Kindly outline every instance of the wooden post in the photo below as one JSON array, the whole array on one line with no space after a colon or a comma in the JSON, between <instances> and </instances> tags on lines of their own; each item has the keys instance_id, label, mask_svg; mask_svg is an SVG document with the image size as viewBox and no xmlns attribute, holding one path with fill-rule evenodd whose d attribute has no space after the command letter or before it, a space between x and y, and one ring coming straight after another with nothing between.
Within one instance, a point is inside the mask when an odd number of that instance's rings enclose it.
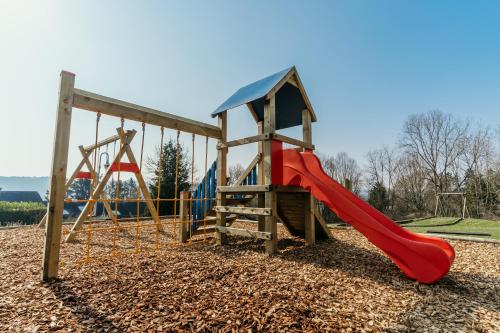
<instances>
[{"instance_id":1,"label":"wooden post","mask_svg":"<svg viewBox=\"0 0 500 333\"><path fill-rule=\"evenodd\" d=\"M217 186L225 186L227 183L227 148L223 147L218 149L217 162ZM219 114L218 117L218 124L221 131L221 139L217 142L220 144L226 144L227 140L227 111ZM216 215L216 222L217 226L226 227L226 221L227 213L217 212ZM221 233L218 228L216 234L217 244L222 245L227 244L227 236L225 233ZM217 206L225 206L226 200L226 194L222 192L217 192L216 196L216 200Z\"/></svg>"},{"instance_id":2,"label":"wooden post","mask_svg":"<svg viewBox=\"0 0 500 333\"><path fill-rule=\"evenodd\" d=\"M265 193L265 206L272 209L272 215L263 217L265 220L264 231L271 233L271 240L265 240L265 249L267 254L272 254L277 252L277 225L275 217L277 213L277 193L273 190ZM272 140L266 140L263 144L263 170L262 174L264 185L272 185L272 166L271 162L272 146ZM273 95L266 102L264 108L264 122L263 127L264 133L275 133L275 96Z\"/></svg>"},{"instance_id":3,"label":"wooden post","mask_svg":"<svg viewBox=\"0 0 500 333\"><path fill-rule=\"evenodd\" d=\"M75 75L65 71L61 71L60 78L59 97L57 111L55 133L53 148L52 166L51 170L49 200L47 212L47 220L45 232L45 238L42 269L42 280L47 281L57 277L58 273L59 263L62 228L67 165L71 122L72 109Z\"/></svg>"},{"instance_id":4,"label":"wooden post","mask_svg":"<svg viewBox=\"0 0 500 333\"><path fill-rule=\"evenodd\" d=\"M261 157L258 164L258 174L257 185L264 185L265 181L264 180L264 168L263 150L264 142L259 140L258 145L258 153ZM265 207L265 193L259 193L257 197L257 206L261 208ZM258 231L264 231L265 227L265 216L258 216ZM264 134L264 129L262 120L258 124L258 135Z\"/></svg>"},{"instance_id":5,"label":"wooden post","mask_svg":"<svg viewBox=\"0 0 500 333\"><path fill-rule=\"evenodd\" d=\"M187 232L189 225L188 221L189 203L189 192L183 191L180 194L180 209L179 207L180 215L180 222L177 226L178 230L177 231L177 237L179 242L182 243L186 243L187 241Z\"/></svg>"},{"instance_id":6,"label":"wooden post","mask_svg":"<svg viewBox=\"0 0 500 333\"><path fill-rule=\"evenodd\" d=\"M315 244L315 200L312 194L306 193L304 196L305 218L305 239L307 245L311 245Z\"/></svg>"},{"instance_id":7,"label":"wooden post","mask_svg":"<svg viewBox=\"0 0 500 333\"><path fill-rule=\"evenodd\" d=\"M311 114L308 109L304 109L302 112L302 116L303 134L303 141L308 144L312 146L312 127Z\"/></svg>"}]
</instances>

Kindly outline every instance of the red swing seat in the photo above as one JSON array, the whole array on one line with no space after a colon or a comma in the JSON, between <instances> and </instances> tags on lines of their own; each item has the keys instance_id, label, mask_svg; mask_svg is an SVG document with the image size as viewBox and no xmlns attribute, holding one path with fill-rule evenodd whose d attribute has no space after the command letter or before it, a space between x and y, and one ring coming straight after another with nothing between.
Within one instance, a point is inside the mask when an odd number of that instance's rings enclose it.
<instances>
[{"instance_id":1,"label":"red swing seat","mask_svg":"<svg viewBox=\"0 0 500 333\"><path fill-rule=\"evenodd\" d=\"M77 173L75 177L77 179L92 179L92 175L91 172L87 172L81 171Z\"/></svg>"},{"instance_id":2,"label":"red swing seat","mask_svg":"<svg viewBox=\"0 0 500 333\"><path fill-rule=\"evenodd\" d=\"M121 172L125 172L140 173L140 170L137 164L133 163L121 162L114 162L113 164L112 162L110 169L112 172L116 172L120 171Z\"/></svg>"}]
</instances>

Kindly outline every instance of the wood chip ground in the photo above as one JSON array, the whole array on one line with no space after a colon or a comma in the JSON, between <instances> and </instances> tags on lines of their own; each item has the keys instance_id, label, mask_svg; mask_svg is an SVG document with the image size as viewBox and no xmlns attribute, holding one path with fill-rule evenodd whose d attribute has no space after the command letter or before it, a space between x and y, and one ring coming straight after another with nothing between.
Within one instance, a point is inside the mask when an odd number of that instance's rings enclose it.
<instances>
[{"instance_id":1,"label":"wood chip ground","mask_svg":"<svg viewBox=\"0 0 500 333\"><path fill-rule=\"evenodd\" d=\"M176 331L225 332L283 331L350 332L464 332L500 332L500 245L452 241L458 255L448 276L434 285L422 285L405 278L396 267L362 236L353 230L333 230L334 239L307 248L302 240L291 237L284 229L280 228L279 254L270 257L264 254L261 241L230 236L230 245L218 248L212 241L183 247L167 247L158 252L121 257L115 260L98 260L88 265L71 264L85 255L84 235L76 245L64 245L62 250L64 266L61 270L61 278L51 283L41 283L40 276L43 230L33 227L0 231L0 332L165 332ZM91 251L110 252L108 239L100 243L96 241ZM255 228L255 226L239 224L239 227ZM134 235L127 240L133 244Z\"/></svg>"}]
</instances>

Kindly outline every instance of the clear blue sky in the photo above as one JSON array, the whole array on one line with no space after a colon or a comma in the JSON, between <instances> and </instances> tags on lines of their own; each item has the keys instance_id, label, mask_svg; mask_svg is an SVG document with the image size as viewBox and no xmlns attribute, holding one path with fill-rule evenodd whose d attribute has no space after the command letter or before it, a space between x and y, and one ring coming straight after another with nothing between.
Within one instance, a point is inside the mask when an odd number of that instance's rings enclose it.
<instances>
[{"instance_id":1,"label":"clear blue sky","mask_svg":"<svg viewBox=\"0 0 500 333\"><path fill-rule=\"evenodd\" d=\"M296 65L318 116L318 122L314 125L313 138L318 150L329 155L343 150L363 164L366 151L394 143L407 115L437 108L465 118L496 126L500 121L500 1L241 1L37 1L29 2L0 0L0 38L2 45L0 56L0 150L2 154L0 175L49 175L59 72L62 68L76 73L76 87L215 124L209 113L239 87L292 65ZM70 169L78 160L76 146L93 142L93 119L88 112L74 110ZM229 136L233 138L256 133L248 112L234 111L230 116ZM145 153L150 154L158 143L158 128L148 127ZM240 149L230 152L231 162L249 162L252 157L249 151ZM118 121L105 120L103 135L111 134ZM296 128L288 133L299 133Z\"/></svg>"}]
</instances>

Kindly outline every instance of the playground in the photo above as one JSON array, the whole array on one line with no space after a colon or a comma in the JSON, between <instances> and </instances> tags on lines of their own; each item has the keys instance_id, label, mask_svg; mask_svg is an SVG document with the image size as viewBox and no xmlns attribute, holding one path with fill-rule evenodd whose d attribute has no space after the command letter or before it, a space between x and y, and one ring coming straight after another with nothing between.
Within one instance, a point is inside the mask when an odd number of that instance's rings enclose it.
<instances>
[{"instance_id":1,"label":"playground","mask_svg":"<svg viewBox=\"0 0 500 333\"><path fill-rule=\"evenodd\" d=\"M334 331L338 330L393 331L430 329L491 331L499 328L499 244L444 239L418 228L434 228L432 220L409 221L397 223L358 197L324 171L312 140L312 123L318 120L296 68L291 67L238 89L210 115L219 122L216 126L75 88L76 74L61 72L48 208L38 226L3 231L0 235L3 250L9 255L1 264L7 283L1 286L3 299L1 329L23 326L30 330L60 329L117 331L159 329L167 331L296 330ZM80 162L73 170L68 169L72 113L78 110L95 117L89 141L78 146ZM228 184L227 161L231 149L243 145L257 145L257 154L234 182ZM245 107L254 121L256 135L228 141L228 117L240 107ZM156 193L146 184L144 148L149 142L145 133L159 133L159 158L154 170ZM139 185L135 199L120 196L120 178L125 174L132 174ZM90 182L88 198L76 199L67 196L68 187L79 178ZM331 228L318 210L322 204L347 224L349 228ZM67 203L79 205L81 213L72 221L63 220ZM182 147L190 146L190 157L186 174L180 176ZM167 193L161 191L167 176L161 171L166 158L173 163ZM301 125L302 138L286 137L279 130ZM134 217L122 217L119 208L128 202L135 206ZM167 130L173 139L170 151L164 150ZM116 179L117 184L112 193L104 189ZM190 178L189 187L182 187L182 177ZM465 196L463 212L457 223L465 218ZM437 194L436 214L441 200ZM41 247L44 260L39 261Z\"/></svg>"},{"instance_id":2,"label":"playground","mask_svg":"<svg viewBox=\"0 0 500 333\"><path fill-rule=\"evenodd\" d=\"M424 285L405 278L386 257L355 230L331 229L335 238L309 247L299 238L291 237L283 226L278 227L280 253L270 258L264 253L260 241L236 236L228 246L218 247L214 241L163 250L160 255L144 254L122 260L102 261L95 264L61 268L60 279L47 283L40 282L39 267L43 230L33 227L0 231L0 242L8 254L0 263L5 283L0 286L1 331L23 327L29 330L71 330L146 331L151 328L162 331L182 330L261 331L291 330L344 331L389 331L426 330L498 332L500 295L498 291L500 273L497 260L500 255L500 247L496 244L450 241L458 254L448 276L433 285ZM64 261L78 260L76 252L68 254L63 244ZM236 227L256 229L255 225L237 223Z\"/></svg>"}]
</instances>

